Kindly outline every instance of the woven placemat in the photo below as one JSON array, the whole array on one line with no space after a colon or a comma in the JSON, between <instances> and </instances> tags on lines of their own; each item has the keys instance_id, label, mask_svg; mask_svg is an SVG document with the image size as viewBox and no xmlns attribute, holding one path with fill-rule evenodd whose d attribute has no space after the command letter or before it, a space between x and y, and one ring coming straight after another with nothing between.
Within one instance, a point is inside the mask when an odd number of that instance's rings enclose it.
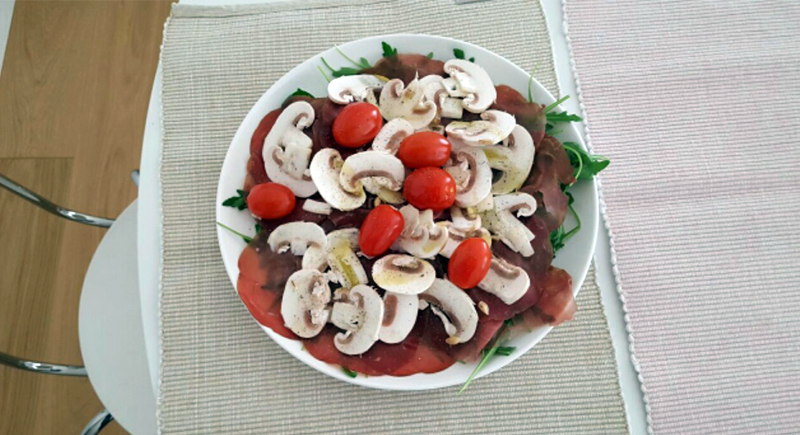
<instances>
[{"instance_id":1,"label":"woven placemat","mask_svg":"<svg viewBox=\"0 0 800 435\"><path fill-rule=\"evenodd\" d=\"M611 342L592 270L579 296L577 319L558 328L526 355L499 372L475 382L466 393L457 397L455 388L424 392L384 392L345 384L314 371L284 352L259 329L239 300L225 272L216 242L214 204L218 176L228 145L245 114L268 86L297 64L332 45L374 34L408 32L433 33L467 40L494 51L528 70L539 63L537 77L552 93L558 94L546 24L538 1L498 0L457 5L449 1L335 1L289 2L254 7L204 8L175 6L165 32L163 55L163 95L164 139L161 175L163 194L163 259L160 307L162 354L158 420L161 433L625 433L627 429Z\"/></svg>"}]
</instances>

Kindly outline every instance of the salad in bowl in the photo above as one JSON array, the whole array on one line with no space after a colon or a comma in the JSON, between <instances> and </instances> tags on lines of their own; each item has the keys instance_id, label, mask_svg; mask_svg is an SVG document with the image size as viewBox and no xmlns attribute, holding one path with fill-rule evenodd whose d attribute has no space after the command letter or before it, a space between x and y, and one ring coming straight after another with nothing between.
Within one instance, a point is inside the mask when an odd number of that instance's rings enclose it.
<instances>
[{"instance_id":1,"label":"salad in bowl","mask_svg":"<svg viewBox=\"0 0 800 435\"><path fill-rule=\"evenodd\" d=\"M450 57L404 50L401 35L373 41L381 56L373 62L361 56L354 60L338 47L336 52L352 65L335 68L321 55L317 66L324 89L308 84L276 101L277 84L267 92L277 104L270 108L260 100L260 113L247 115L253 128L239 130L233 144L248 135L249 148L235 157L229 152L223 171L239 172L237 194L221 183L218 195L224 213L240 213L238 218L254 220L256 233L253 237L233 230L223 214L218 213L223 254L241 300L258 323L283 347L309 364L339 378L382 388L427 388L464 383L464 388L496 358L512 359L534 345L551 328L574 317L576 283L569 272L553 264L554 255L581 227L580 216L572 205L581 199L570 191L579 179L589 179L608 164L608 160L587 154L579 142L560 141L559 134L580 118L557 109L562 100L535 101L531 87L540 85L529 77L527 95L494 79L482 62L492 60L475 46L442 38L451 48ZM235 234L241 237L235 265L225 252ZM442 376L447 375L413 387L407 379ZM597 210L592 182L590 199ZM391 378L389 384L370 381Z\"/></svg>"}]
</instances>

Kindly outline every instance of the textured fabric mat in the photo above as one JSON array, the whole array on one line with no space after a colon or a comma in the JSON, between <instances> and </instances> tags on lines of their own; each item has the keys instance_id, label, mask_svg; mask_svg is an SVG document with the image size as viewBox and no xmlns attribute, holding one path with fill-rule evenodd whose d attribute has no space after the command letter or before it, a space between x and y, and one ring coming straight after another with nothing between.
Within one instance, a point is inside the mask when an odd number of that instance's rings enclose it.
<instances>
[{"instance_id":1,"label":"textured fabric mat","mask_svg":"<svg viewBox=\"0 0 800 435\"><path fill-rule=\"evenodd\" d=\"M800 4L796 2L734 1L614 1L567 1L566 8L573 54L594 151L611 157L612 163L603 176L604 197L616 252L618 271L643 385L649 403L652 428L655 433L800 433L800 193L800 146Z\"/></svg>"},{"instance_id":2,"label":"textured fabric mat","mask_svg":"<svg viewBox=\"0 0 800 435\"><path fill-rule=\"evenodd\" d=\"M238 298L223 268L215 235L214 203L218 175L230 140L250 107L268 86L296 64L334 44L374 34L400 32L428 32L464 39L493 50L528 70L539 62L538 79L555 94L557 90L547 29L539 3L519 0L497 0L455 6L450 2L429 0L414 2L299 2L257 7L205 8L176 6L167 27L163 51L163 91L164 137L161 177L163 192L163 260L161 299L162 366L159 399L159 426L162 433L512 433L624 433L627 429L618 384L614 356L593 273L578 298L579 312L575 321L558 328L528 354L501 371L475 382L465 394L456 397L456 388L414 393L384 392L349 385L320 374L284 352L257 327Z\"/></svg>"}]
</instances>

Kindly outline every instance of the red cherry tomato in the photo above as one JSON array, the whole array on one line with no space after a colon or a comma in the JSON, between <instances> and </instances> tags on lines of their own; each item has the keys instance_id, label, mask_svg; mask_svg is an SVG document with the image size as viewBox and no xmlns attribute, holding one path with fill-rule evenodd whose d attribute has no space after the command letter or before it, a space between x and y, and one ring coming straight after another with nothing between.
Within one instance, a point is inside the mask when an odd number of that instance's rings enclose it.
<instances>
[{"instance_id":1,"label":"red cherry tomato","mask_svg":"<svg viewBox=\"0 0 800 435\"><path fill-rule=\"evenodd\" d=\"M440 134L432 131L426 131L413 134L405 138L401 143L397 156L404 164L407 168L418 168L426 166L443 166L450 157L451 145L447 138Z\"/></svg>"},{"instance_id":2,"label":"red cherry tomato","mask_svg":"<svg viewBox=\"0 0 800 435\"><path fill-rule=\"evenodd\" d=\"M378 108L374 105L366 102L358 102L347 105L334 120L333 125L333 135L336 142L343 146L351 148L356 148L364 145L370 142L379 132L383 124L383 119Z\"/></svg>"},{"instance_id":3,"label":"red cherry tomato","mask_svg":"<svg viewBox=\"0 0 800 435\"><path fill-rule=\"evenodd\" d=\"M480 281L485 277L489 269L491 262L491 251L487 243L482 238L470 238L461 242L455 249L450 258L448 266L448 276L449 280L462 289L468 289L477 286Z\"/></svg>"},{"instance_id":4,"label":"red cherry tomato","mask_svg":"<svg viewBox=\"0 0 800 435\"><path fill-rule=\"evenodd\" d=\"M296 203L295 196L291 190L284 185L277 183L269 182L256 185L251 189L247 198L247 204L250 211L253 215L262 219L276 219L284 217L291 213L294 208Z\"/></svg>"},{"instance_id":5,"label":"red cherry tomato","mask_svg":"<svg viewBox=\"0 0 800 435\"><path fill-rule=\"evenodd\" d=\"M451 207L455 201L456 191L455 181L451 175L443 169L435 167L424 167L415 170L406 178L403 191L405 198L414 206L419 209L431 209L435 211L439 211Z\"/></svg>"},{"instance_id":6,"label":"red cherry tomato","mask_svg":"<svg viewBox=\"0 0 800 435\"><path fill-rule=\"evenodd\" d=\"M404 219L401 213L392 207L387 205L379 205L369 212L364 221L361 227L359 235L359 245L362 252L370 256L376 256L381 254L388 250L393 243L399 238L404 226Z\"/></svg>"}]
</instances>

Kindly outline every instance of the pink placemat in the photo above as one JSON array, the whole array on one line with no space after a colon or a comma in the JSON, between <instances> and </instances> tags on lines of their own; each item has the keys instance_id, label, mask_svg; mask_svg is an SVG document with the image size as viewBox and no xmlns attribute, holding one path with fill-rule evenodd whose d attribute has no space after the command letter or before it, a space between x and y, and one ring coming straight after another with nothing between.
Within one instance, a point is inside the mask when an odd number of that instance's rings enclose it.
<instances>
[{"instance_id":1,"label":"pink placemat","mask_svg":"<svg viewBox=\"0 0 800 435\"><path fill-rule=\"evenodd\" d=\"M611 157L612 165L603 174L603 194L615 249L621 294L627 310L635 356L647 401L654 433L800 433L800 162L800 2L750 1L587 1L569 1L566 6L568 31L593 151Z\"/></svg>"}]
</instances>

